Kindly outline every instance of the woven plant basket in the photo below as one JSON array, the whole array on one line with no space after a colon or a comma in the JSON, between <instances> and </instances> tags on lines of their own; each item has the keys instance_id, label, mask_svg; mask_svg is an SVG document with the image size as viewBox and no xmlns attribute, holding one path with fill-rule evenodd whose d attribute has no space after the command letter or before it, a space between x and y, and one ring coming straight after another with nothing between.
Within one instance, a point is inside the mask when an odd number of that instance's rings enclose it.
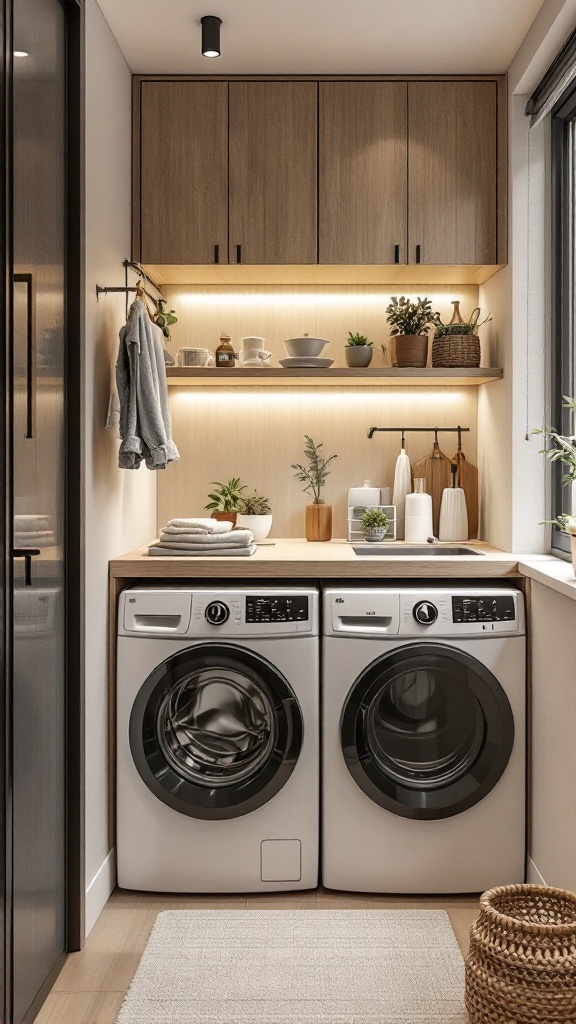
<instances>
[{"instance_id":1,"label":"woven plant basket","mask_svg":"<svg viewBox=\"0 0 576 1024\"><path fill-rule=\"evenodd\" d=\"M473 334L458 335L454 334L433 339L432 350L432 366L450 368L480 367L480 341L478 336Z\"/></svg>"},{"instance_id":2,"label":"woven plant basket","mask_svg":"<svg viewBox=\"0 0 576 1024\"><path fill-rule=\"evenodd\" d=\"M480 916L472 927L470 949L466 962L466 1004L471 1024L565 1024L576 1021L576 895L566 890L534 885L512 885L492 889L482 895L480 902Z\"/></svg>"}]
</instances>

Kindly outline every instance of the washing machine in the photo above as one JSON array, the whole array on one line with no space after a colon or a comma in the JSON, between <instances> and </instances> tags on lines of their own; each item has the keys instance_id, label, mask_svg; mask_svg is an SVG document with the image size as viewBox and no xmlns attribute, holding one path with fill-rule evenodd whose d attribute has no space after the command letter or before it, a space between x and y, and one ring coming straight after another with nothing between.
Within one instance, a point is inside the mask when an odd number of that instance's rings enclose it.
<instances>
[{"instance_id":1,"label":"washing machine","mask_svg":"<svg viewBox=\"0 0 576 1024\"><path fill-rule=\"evenodd\" d=\"M454 586L439 588L425 586L417 588L329 589L324 594L323 668L323 882L328 888L393 893L445 893L482 891L497 885L523 882L525 867L525 643L523 596L513 588Z\"/></svg>"},{"instance_id":2,"label":"washing machine","mask_svg":"<svg viewBox=\"0 0 576 1024\"><path fill-rule=\"evenodd\" d=\"M174 586L126 589L119 597L117 652L117 841L118 885L129 889L182 892L252 892L311 888L317 885L319 832L319 592L308 588L202 589Z\"/></svg>"}]
</instances>

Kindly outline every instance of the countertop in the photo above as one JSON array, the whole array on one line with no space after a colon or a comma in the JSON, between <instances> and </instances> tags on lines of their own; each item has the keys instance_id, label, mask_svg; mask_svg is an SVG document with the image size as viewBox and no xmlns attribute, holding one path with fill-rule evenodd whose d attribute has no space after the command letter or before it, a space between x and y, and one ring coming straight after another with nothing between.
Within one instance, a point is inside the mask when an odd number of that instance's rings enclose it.
<instances>
[{"instance_id":1,"label":"countertop","mask_svg":"<svg viewBox=\"0 0 576 1024\"><path fill-rule=\"evenodd\" d=\"M211 556L207 558L183 556L149 557L145 546L110 561L111 579L132 578L168 579L173 578L334 578L386 578L390 577L471 578L519 576L519 556L507 553L479 541L467 542L466 546L479 550L483 555L466 557L454 556L401 556L355 555L351 544L343 540L333 540L329 542L308 542L302 539L273 539L274 543L258 546L256 553L250 557Z\"/></svg>"}]
</instances>

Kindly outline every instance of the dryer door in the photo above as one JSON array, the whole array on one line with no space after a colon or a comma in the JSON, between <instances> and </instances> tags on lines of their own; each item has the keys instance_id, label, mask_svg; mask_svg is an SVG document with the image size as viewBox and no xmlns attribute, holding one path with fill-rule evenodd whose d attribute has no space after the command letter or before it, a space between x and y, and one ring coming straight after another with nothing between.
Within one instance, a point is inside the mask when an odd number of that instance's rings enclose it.
<instances>
[{"instance_id":1,"label":"dryer door","mask_svg":"<svg viewBox=\"0 0 576 1024\"><path fill-rule=\"evenodd\" d=\"M144 782L160 800L181 813L203 819L228 819L243 815L265 804L285 785L297 762L303 740L303 719L295 694L284 676L263 657L231 644L201 644L181 652L164 662L147 679L137 695L130 717L130 747L135 765Z\"/></svg>"},{"instance_id":2,"label":"dryer door","mask_svg":"<svg viewBox=\"0 0 576 1024\"><path fill-rule=\"evenodd\" d=\"M437 819L457 814L476 804L494 788L508 763L514 743L514 721L509 701L498 681L486 667L464 652L439 644L407 644L373 662L354 683L344 705L340 724L342 749L347 766L359 787L376 803L398 815L416 819Z\"/></svg>"}]
</instances>

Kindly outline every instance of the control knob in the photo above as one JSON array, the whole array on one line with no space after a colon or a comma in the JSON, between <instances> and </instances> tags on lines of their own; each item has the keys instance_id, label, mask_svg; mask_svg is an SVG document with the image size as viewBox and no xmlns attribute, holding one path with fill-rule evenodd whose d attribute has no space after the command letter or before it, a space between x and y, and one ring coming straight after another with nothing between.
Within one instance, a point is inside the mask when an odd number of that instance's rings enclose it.
<instances>
[{"instance_id":1,"label":"control knob","mask_svg":"<svg viewBox=\"0 0 576 1024\"><path fill-rule=\"evenodd\" d=\"M229 619L230 611L227 605L220 601L214 601L207 606L205 612L205 616L208 622L213 625L223 625Z\"/></svg>"},{"instance_id":2,"label":"control knob","mask_svg":"<svg viewBox=\"0 0 576 1024\"><path fill-rule=\"evenodd\" d=\"M435 605L429 601L424 600L417 603L413 609L413 617L419 624L426 625L430 625L434 623L438 616L438 611Z\"/></svg>"}]
</instances>

